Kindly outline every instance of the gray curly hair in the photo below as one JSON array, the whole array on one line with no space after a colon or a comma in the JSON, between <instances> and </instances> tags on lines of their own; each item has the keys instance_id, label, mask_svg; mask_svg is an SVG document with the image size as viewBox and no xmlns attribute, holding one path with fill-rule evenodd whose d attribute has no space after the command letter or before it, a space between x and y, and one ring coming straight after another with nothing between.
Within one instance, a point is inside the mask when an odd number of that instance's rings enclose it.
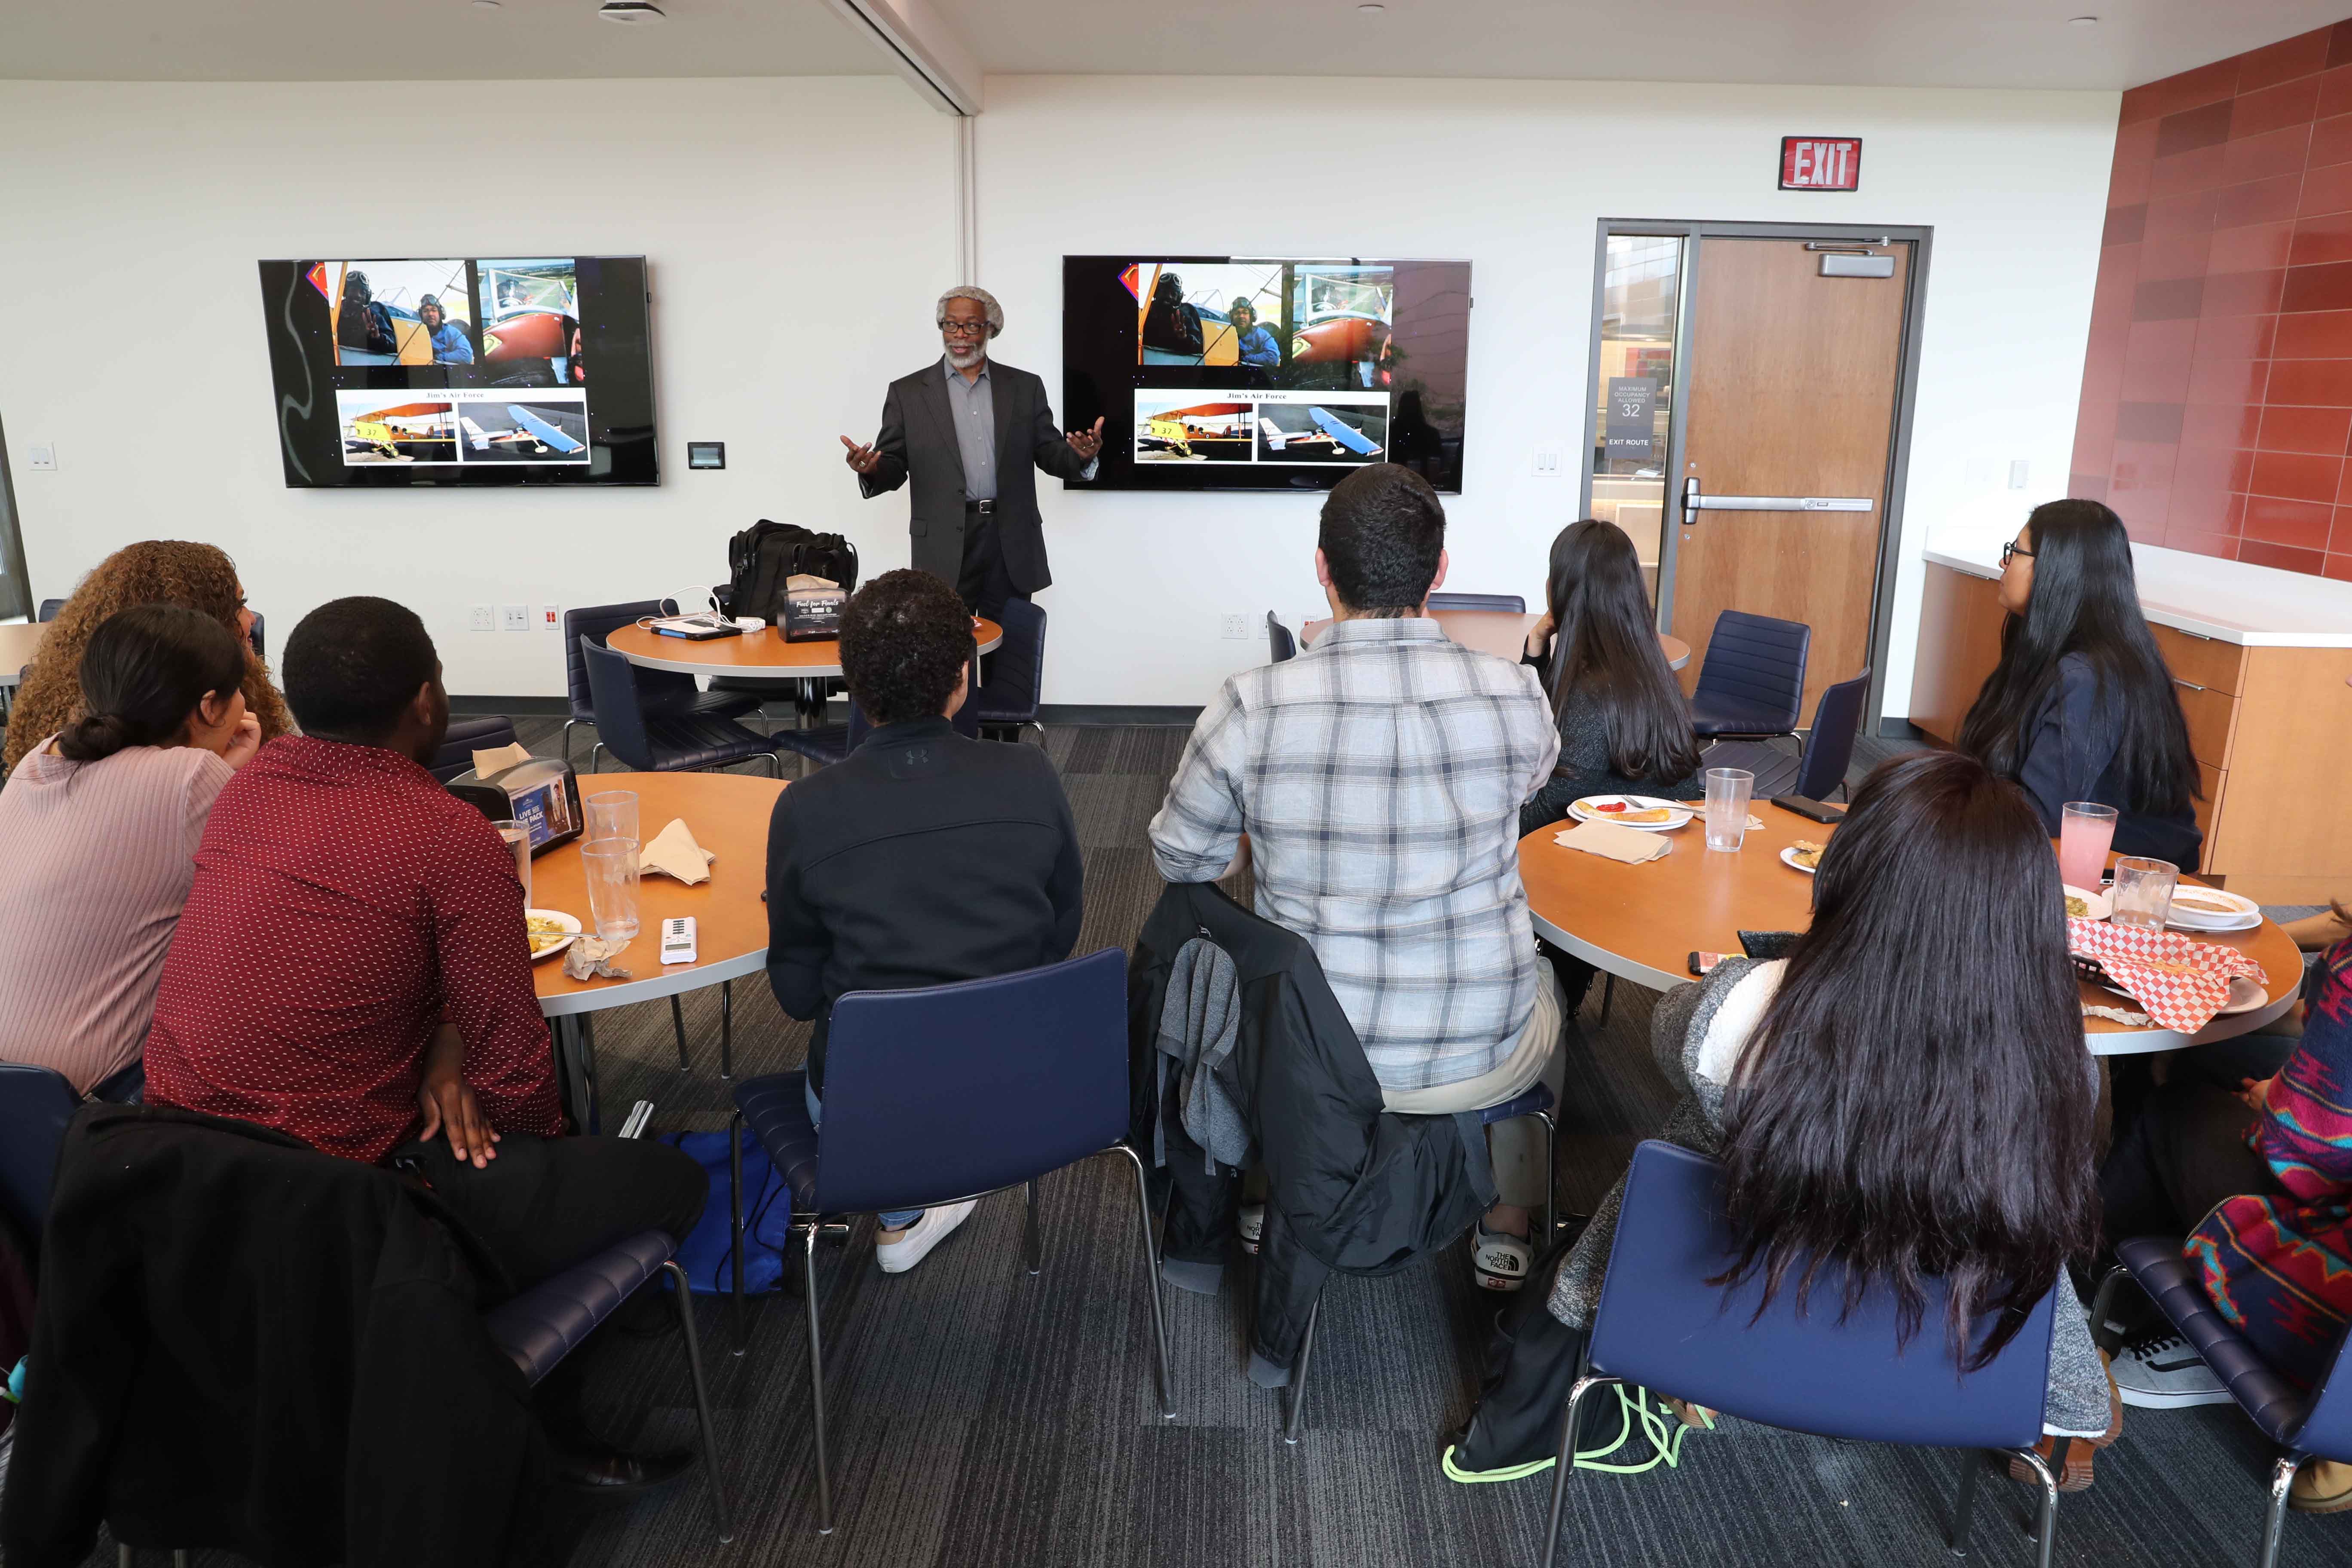
<instances>
[{"instance_id":1,"label":"gray curly hair","mask_svg":"<svg viewBox=\"0 0 2352 1568\"><path fill-rule=\"evenodd\" d=\"M988 291L975 285L961 285L946 290L940 298L935 308L935 325L945 325L947 306L950 300L961 299L970 300L982 307L991 339L1001 334L1003 327L1003 314L998 300Z\"/></svg>"}]
</instances>

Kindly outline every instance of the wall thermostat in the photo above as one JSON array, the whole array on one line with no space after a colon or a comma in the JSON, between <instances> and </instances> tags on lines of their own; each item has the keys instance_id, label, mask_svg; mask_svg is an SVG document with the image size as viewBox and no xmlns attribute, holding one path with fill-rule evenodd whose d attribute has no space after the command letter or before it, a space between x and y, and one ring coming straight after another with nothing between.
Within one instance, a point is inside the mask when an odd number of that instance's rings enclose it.
<instances>
[{"instance_id":1,"label":"wall thermostat","mask_svg":"<svg viewBox=\"0 0 2352 1568\"><path fill-rule=\"evenodd\" d=\"M688 469L722 469L726 468L725 447L724 442L706 441L688 441Z\"/></svg>"}]
</instances>

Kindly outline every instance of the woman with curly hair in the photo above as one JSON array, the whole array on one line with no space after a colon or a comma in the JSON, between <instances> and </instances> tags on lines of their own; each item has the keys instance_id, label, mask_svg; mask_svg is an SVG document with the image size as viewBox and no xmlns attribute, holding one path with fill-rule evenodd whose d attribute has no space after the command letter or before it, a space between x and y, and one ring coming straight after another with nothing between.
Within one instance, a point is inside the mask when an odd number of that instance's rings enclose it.
<instances>
[{"instance_id":1,"label":"woman with curly hair","mask_svg":"<svg viewBox=\"0 0 2352 1568\"><path fill-rule=\"evenodd\" d=\"M293 723L261 658L249 649L252 623L236 566L225 552L210 544L183 541L148 541L124 546L90 572L58 612L26 673L7 725L5 749L0 749L0 771L13 771L23 755L85 716L79 673L84 652L95 629L121 610L145 604L169 604L198 610L235 631L247 648L243 691L247 710L257 720L264 742L292 731Z\"/></svg>"}]
</instances>

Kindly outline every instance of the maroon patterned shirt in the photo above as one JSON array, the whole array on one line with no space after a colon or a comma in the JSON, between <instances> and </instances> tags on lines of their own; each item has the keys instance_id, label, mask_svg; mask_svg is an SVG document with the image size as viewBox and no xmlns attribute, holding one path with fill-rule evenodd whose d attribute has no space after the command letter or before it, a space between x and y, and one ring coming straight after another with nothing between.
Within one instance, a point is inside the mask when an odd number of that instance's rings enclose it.
<instances>
[{"instance_id":1,"label":"maroon patterned shirt","mask_svg":"<svg viewBox=\"0 0 2352 1568\"><path fill-rule=\"evenodd\" d=\"M467 1042L464 1078L499 1131L554 1135L562 1130L549 1034L536 999L511 852L486 820L408 758L377 748L289 735L272 742L222 791L196 851L194 880L164 965L145 1054L148 1100L270 1126L331 1153L373 1163L415 1133L423 1054L439 1019L454 1021Z\"/></svg>"}]
</instances>

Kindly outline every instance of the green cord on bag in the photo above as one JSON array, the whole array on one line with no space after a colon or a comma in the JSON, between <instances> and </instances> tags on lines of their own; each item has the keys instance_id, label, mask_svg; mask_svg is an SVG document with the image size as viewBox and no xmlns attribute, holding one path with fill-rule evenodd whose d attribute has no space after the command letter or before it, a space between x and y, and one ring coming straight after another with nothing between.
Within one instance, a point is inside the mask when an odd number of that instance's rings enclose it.
<instances>
[{"instance_id":1,"label":"green cord on bag","mask_svg":"<svg viewBox=\"0 0 2352 1568\"><path fill-rule=\"evenodd\" d=\"M1574 1455L1575 1468L1609 1473L1630 1475L1646 1473L1663 1463L1670 1468L1678 1468L1680 1444L1689 1429L1661 1409L1652 1409L1650 1391L1638 1387L1630 1394L1623 1384L1615 1385L1621 1416L1620 1433L1605 1446ZM1496 1470L1471 1472L1455 1466L1454 1447L1448 1446L1442 1461L1445 1476L1457 1482L1478 1484L1518 1479L1553 1468L1557 1458L1549 1458ZM1627 1444L1638 1416L1654 1452L1640 1463L1611 1464L1601 1461Z\"/></svg>"}]
</instances>

